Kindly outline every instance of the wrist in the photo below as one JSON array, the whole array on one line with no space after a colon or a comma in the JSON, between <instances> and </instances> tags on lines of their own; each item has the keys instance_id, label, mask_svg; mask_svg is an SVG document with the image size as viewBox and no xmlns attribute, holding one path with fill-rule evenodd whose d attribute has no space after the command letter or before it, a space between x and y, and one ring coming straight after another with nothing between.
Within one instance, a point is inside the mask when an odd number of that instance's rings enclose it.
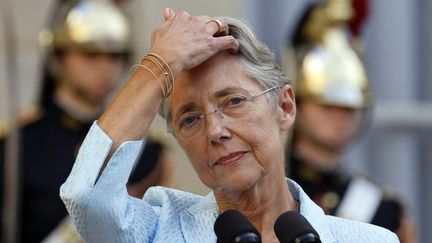
<instances>
[{"instance_id":1,"label":"wrist","mask_svg":"<svg viewBox=\"0 0 432 243\"><path fill-rule=\"evenodd\" d=\"M163 94L163 98L169 97L172 92L174 83L174 75L172 70L168 63L159 55L155 53L149 52L142 59L140 63L133 66L139 67L143 68L152 73L155 78L159 83Z\"/></svg>"}]
</instances>

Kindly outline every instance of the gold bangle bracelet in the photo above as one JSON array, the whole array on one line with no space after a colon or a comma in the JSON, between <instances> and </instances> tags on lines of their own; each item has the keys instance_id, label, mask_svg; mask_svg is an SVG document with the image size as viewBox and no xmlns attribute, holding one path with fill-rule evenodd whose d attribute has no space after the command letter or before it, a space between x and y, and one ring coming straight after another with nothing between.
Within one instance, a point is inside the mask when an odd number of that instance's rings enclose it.
<instances>
[{"instance_id":1,"label":"gold bangle bracelet","mask_svg":"<svg viewBox=\"0 0 432 243\"><path fill-rule=\"evenodd\" d=\"M153 56L157 58L165 65L168 70L170 74L171 79L172 83L174 80L174 76L172 71L170 67L166 61L159 55L154 53L149 52L148 54L147 52L147 56Z\"/></svg>"},{"instance_id":2,"label":"gold bangle bracelet","mask_svg":"<svg viewBox=\"0 0 432 243\"><path fill-rule=\"evenodd\" d=\"M157 80L160 85L162 91L163 97L164 99L168 97L166 92L163 86L162 82L156 74L149 68L144 65L140 64L136 64L131 67L131 71L132 73L133 69L141 67L149 71Z\"/></svg>"},{"instance_id":3,"label":"gold bangle bracelet","mask_svg":"<svg viewBox=\"0 0 432 243\"><path fill-rule=\"evenodd\" d=\"M172 89L172 85L170 81L168 76L168 72L165 71L163 65L155 58L151 56L147 56L147 55L142 58L141 63L144 60L148 60L155 64L160 70L164 75L165 77L165 82L167 90L168 91L169 91ZM172 92L168 92L170 93Z\"/></svg>"},{"instance_id":4,"label":"gold bangle bracelet","mask_svg":"<svg viewBox=\"0 0 432 243\"><path fill-rule=\"evenodd\" d=\"M170 76L170 82L172 87L174 84L174 75L172 71L170 66L168 64L162 57L155 53L150 52L145 56L152 56L156 58L165 65L166 69L168 69L168 71L170 75L169 78Z\"/></svg>"}]
</instances>

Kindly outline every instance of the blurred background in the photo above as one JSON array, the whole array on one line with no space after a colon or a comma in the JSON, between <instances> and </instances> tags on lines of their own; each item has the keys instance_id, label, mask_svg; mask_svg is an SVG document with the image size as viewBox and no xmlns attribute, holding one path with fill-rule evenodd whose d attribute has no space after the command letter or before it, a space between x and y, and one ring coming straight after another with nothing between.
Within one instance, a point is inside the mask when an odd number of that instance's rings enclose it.
<instances>
[{"instance_id":1,"label":"blurred background","mask_svg":"<svg viewBox=\"0 0 432 243\"><path fill-rule=\"evenodd\" d=\"M420 230L421 242L432 242L432 175L432 104L432 5L432 0L370 0L368 18L361 33L363 41L364 54L363 58L375 96L371 126L352 147L346 155L349 169L366 172L399 194L406 203ZM22 0L1 0L0 11L0 129L7 129L5 125L20 111L28 109L34 105L40 88L41 64L44 51L38 45L38 34L46 25L55 0L26 1ZM121 3L132 23L133 29L134 62L138 62L148 48L152 29L163 23L163 7L170 6L176 11L185 10L191 14L217 16L225 15L237 17L250 23L257 34L274 52L279 61L289 33L297 22L306 1L302 0L184 0L180 1L168 0L132 0ZM167 142L175 154L175 187L200 194L208 193L208 189L203 186L193 171L184 154L165 130L164 122L159 118L153 123L152 132Z\"/></svg>"}]
</instances>

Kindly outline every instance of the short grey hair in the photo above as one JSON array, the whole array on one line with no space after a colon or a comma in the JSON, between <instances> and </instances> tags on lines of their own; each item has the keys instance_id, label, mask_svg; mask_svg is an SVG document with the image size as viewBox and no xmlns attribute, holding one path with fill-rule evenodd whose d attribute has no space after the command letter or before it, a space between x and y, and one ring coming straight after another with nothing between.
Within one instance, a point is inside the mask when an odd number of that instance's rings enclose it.
<instances>
[{"instance_id":1,"label":"short grey hair","mask_svg":"<svg viewBox=\"0 0 432 243\"><path fill-rule=\"evenodd\" d=\"M281 87L287 84L291 84L291 82L284 73L277 62L276 62L274 54L265 44L258 40L246 23L240 20L230 17L219 17L217 18L228 24L229 30L229 35L232 35L239 43L239 50L236 55L240 57L242 62L246 66L244 70L248 76L257 82L264 90L275 86ZM169 97L162 103L159 114L169 121L170 109L169 105L170 101ZM277 92L269 92L267 95L272 106L276 109L277 103Z\"/></svg>"}]
</instances>

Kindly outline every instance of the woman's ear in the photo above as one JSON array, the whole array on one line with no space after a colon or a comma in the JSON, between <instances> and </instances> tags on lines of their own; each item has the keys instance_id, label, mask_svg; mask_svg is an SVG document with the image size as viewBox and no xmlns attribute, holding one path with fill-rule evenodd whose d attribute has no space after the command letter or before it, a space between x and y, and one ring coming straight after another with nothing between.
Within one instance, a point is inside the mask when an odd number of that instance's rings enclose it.
<instances>
[{"instance_id":1,"label":"woman's ear","mask_svg":"<svg viewBox=\"0 0 432 243\"><path fill-rule=\"evenodd\" d=\"M286 130L290 129L294 122L296 114L296 108L294 91L292 87L292 86L287 84L280 89L278 95L278 111L279 119L281 126L281 130Z\"/></svg>"}]
</instances>

